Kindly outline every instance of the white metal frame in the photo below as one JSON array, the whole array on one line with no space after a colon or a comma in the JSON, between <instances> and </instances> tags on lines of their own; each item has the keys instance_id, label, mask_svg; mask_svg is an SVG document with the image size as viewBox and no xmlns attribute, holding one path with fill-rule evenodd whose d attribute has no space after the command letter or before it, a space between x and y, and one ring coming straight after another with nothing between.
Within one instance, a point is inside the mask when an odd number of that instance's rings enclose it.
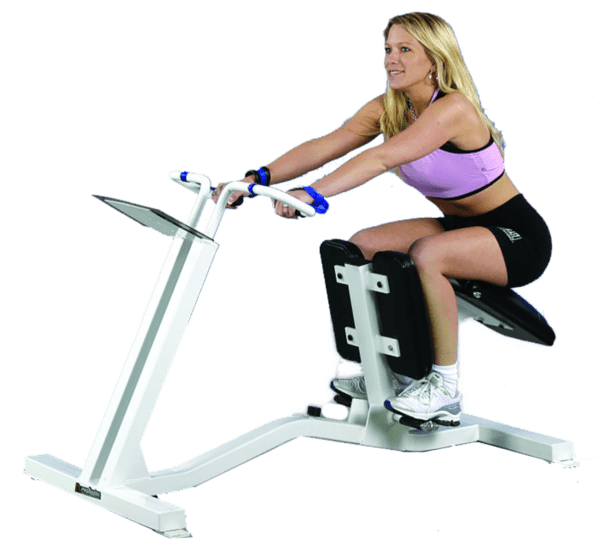
<instances>
[{"instance_id":1,"label":"white metal frame","mask_svg":"<svg viewBox=\"0 0 600 546\"><path fill-rule=\"evenodd\" d=\"M149 305L83 470L50 455L28 456L25 462L26 474L70 492L168 537L188 537L184 509L158 499L157 495L197 486L237 466L298 437L310 437L402 451L425 451L474 442L482 442L553 462L574 460L573 443L514 428L463 414L460 427L443 427L433 432L425 432L400 425L383 404L393 393L390 371L382 356L387 353L396 354L401 350L396 341L379 336L374 292L388 290L385 277L372 273L370 264L362 266L335 266L341 281L349 286L356 327L349 333L359 348L367 387L367 400L354 400L345 420L297 415L269 423L203 455L171 469L149 473L140 446L143 434L218 247L213 239L231 192L247 189L247 184L235 181L222 193L204 234L180 228L176 230L167 258ZM210 195L210 182L205 176L188 174L185 186L199 193L189 221L191 229L195 227ZM256 193L286 202L308 216L315 215L312 208L275 189L255 186ZM172 173L172 178L179 182L181 173ZM162 226L151 225L160 231Z\"/></svg>"}]
</instances>

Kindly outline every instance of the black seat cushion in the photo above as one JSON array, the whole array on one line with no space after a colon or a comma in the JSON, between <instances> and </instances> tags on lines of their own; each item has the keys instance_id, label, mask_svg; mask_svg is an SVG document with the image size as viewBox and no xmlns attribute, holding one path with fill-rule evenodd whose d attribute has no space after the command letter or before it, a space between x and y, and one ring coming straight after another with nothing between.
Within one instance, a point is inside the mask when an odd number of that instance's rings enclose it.
<instances>
[{"instance_id":1,"label":"black seat cushion","mask_svg":"<svg viewBox=\"0 0 600 546\"><path fill-rule=\"evenodd\" d=\"M458 299L467 302L497 320L487 324L484 316L474 318L489 328L506 336L522 340L550 346L555 342L556 335L544 317L530 304L523 298L511 289L502 287L479 281L470 281L450 279ZM501 322L499 326L495 321Z\"/></svg>"}]
</instances>

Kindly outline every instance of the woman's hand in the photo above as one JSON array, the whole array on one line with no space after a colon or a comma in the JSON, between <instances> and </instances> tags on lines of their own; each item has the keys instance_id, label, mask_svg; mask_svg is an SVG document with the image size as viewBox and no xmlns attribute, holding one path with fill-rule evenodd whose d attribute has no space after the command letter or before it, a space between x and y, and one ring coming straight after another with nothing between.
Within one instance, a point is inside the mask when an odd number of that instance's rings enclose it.
<instances>
[{"instance_id":1,"label":"woman's hand","mask_svg":"<svg viewBox=\"0 0 600 546\"><path fill-rule=\"evenodd\" d=\"M247 192L237 191L232 193L229 197L228 202L226 208L235 209L243 203L240 202L237 206L232 205L239 199L251 195ZM219 197L225 188L229 183L221 183L214 191L212 197L213 201L216 203ZM254 181L253 177L249 177L241 181L249 183L255 182Z\"/></svg>"},{"instance_id":2,"label":"woman's hand","mask_svg":"<svg viewBox=\"0 0 600 546\"><path fill-rule=\"evenodd\" d=\"M274 201L275 210L276 214L285 218L298 218L298 214L296 209L283 203L279 201ZM287 192L287 194L305 203L309 204L313 203L314 199L310 196L302 189L292 190Z\"/></svg>"}]
</instances>

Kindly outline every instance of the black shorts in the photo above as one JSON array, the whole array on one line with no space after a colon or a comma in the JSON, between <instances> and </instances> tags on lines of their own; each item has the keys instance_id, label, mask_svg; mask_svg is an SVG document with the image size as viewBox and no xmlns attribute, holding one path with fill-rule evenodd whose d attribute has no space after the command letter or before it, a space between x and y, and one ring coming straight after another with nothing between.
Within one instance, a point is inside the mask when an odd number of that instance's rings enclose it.
<instances>
[{"instance_id":1,"label":"black shorts","mask_svg":"<svg viewBox=\"0 0 600 546\"><path fill-rule=\"evenodd\" d=\"M458 216L447 216L438 219L446 231L477 226L487 227L497 239L503 255L508 273L508 287L514 287L523 286L532 282L542 275L549 263L552 250L551 236L545 221L527 201L523 195L519 194L501 206L489 212L482 215L468 217Z\"/></svg>"}]
</instances>

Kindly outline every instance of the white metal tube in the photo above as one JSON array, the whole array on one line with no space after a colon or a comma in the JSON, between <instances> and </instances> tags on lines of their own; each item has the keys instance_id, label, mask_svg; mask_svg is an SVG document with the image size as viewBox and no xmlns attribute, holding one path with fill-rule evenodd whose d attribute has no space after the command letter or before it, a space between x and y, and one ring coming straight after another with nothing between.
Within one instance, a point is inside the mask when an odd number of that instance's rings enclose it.
<instances>
[{"instance_id":1,"label":"white metal tube","mask_svg":"<svg viewBox=\"0 0 600 546\"><path fill-rule=\"evenodd\" d=\"M211 195L211 182L209 178L202 174L190 173L186 173L185 182L181 177L182 173L178 171L172 171L170 174L171 179L188 189L199 194L193 207L188 221L188 225L193 228L196 228L201 215L206 203Z\"/></svg>"},{"instance_id":2,"label":"white metal tube","mask_svg":"<svg viewBox=\"0 0 600 546\"><path fill-rule=\"evenodd\" d=\"M182 172L178 171L172 171L170 174L171 179L179 184L196 193L199 193L201 187L207 186L210 188L211 181L206 175L188 172L186 175L186 179L184 182L181 178Z\"/></svg>"},{"instance_id":3,"label":"white metal tube","mask_svg":"<svg viewBox=\"0 0 600 546\"><path fill-rule=\"evenodd\" d=\"M237 191L248 192L249 183L237 181L226 185L219 198L215 209L211 217L205 233L208 237L213 238L217 230L229 200L232 193ZM292 207L300 212L302 215L312 217L317 213L313 207L299 200L280 190L269 187L256 184L253 189L254 193L258 195L262 195L281 202Z\"/></svg>"}]
</instances>

